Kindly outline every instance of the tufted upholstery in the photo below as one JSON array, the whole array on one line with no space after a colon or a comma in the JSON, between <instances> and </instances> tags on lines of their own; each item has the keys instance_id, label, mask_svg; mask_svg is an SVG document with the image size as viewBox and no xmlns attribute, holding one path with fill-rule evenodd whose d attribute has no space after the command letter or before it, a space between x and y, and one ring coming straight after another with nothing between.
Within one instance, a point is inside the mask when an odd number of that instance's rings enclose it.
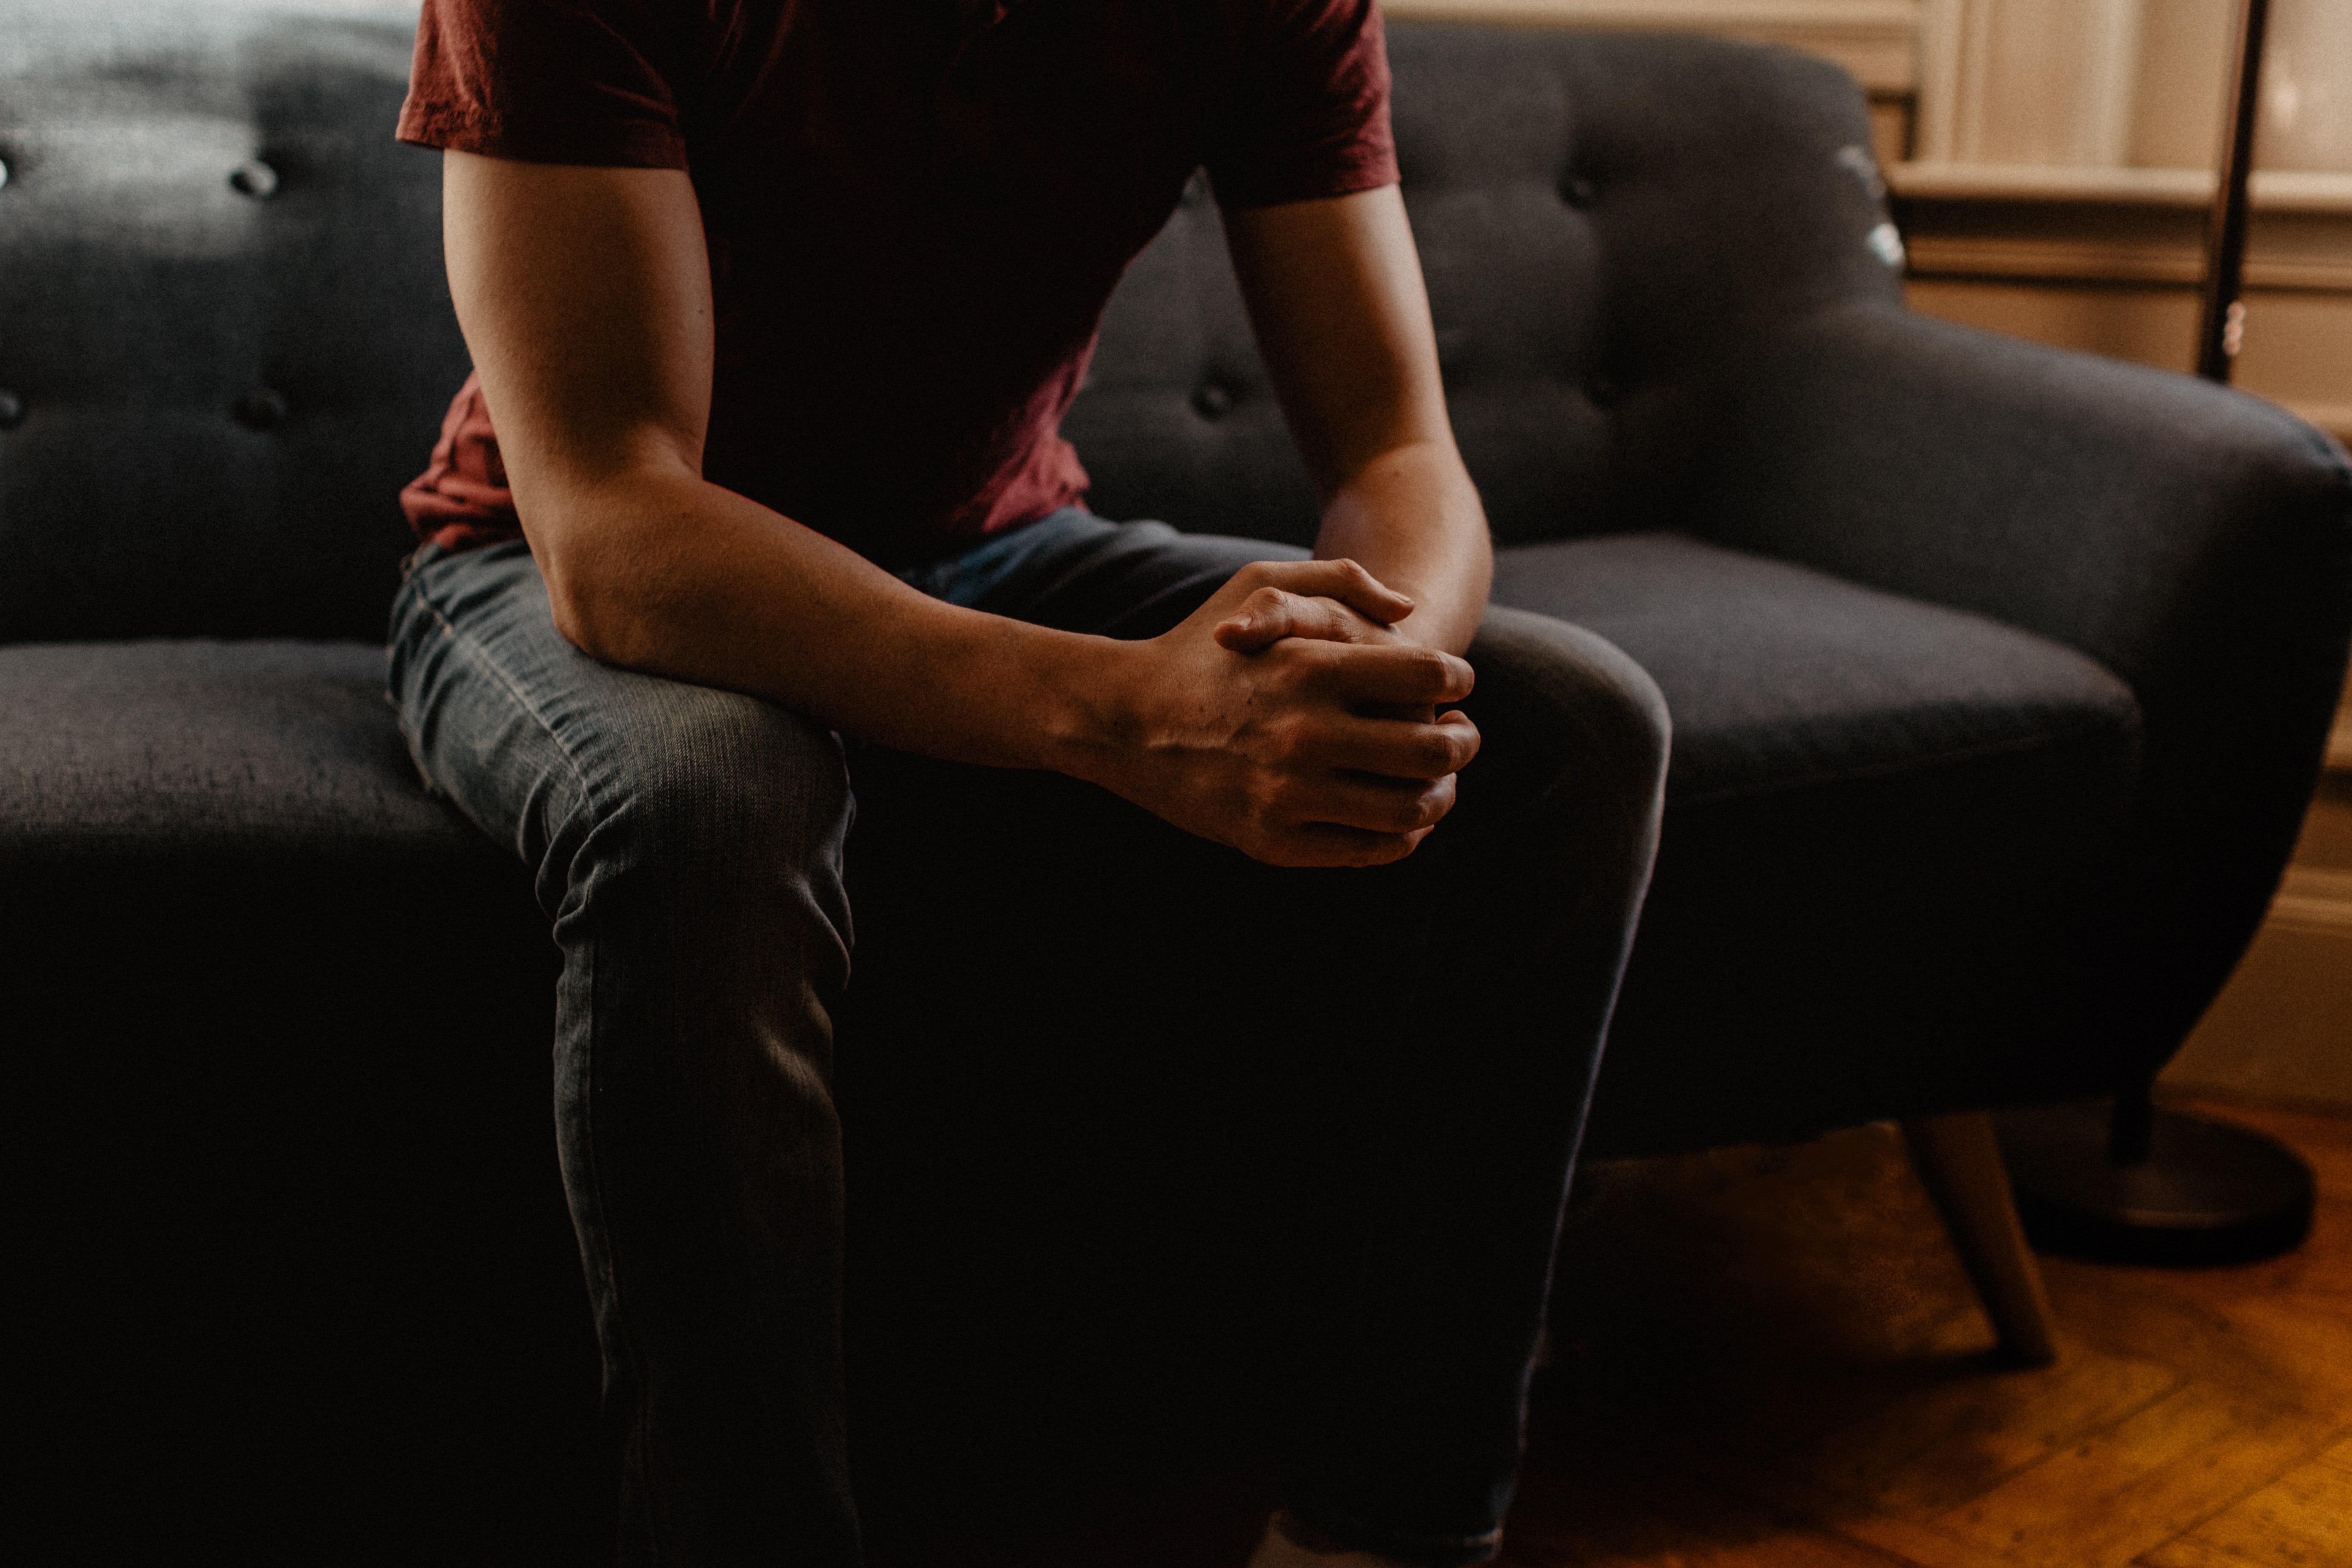
<instances>
[{"instance_id":1,"label":"tufted upholstery","mask_svg":"<svg viewBox=\"0 0 2352 1568\"><path fill-rule=\"evenodd\" d=\"M30 1236L12 1259L42 1325L11 1398L43 1440L18 1485L95 1534L313 1562L362 1540L437 1540L409 1560L555 1558L598 1533L592 1507L534 1518L513 1502L581 1481L593 1393L572 1247L544 1152L549 949L526 878L417 781L378 696L383 616L406 539L394 505L466 365L437 261L435 159L391 142L414 15L403 0L0 0L0 1018L14 1091L0 1142ZM1678 727L1665 842L1600 1091L1591 1147L1622 1154L2098 1089L2172 1050L2242 951L2288 852L2352 636L2352 481L2340 448L2265 405L2195 383L1942 327L1905 311L1860 95L1832 68L1784 53L1693 39L1398 26L1391 30L1400 150L1460 441L1503 543L1496 597L1595 627L1651 669ZM1129 273L1068 431L1095 475L1097 510L1299 542L1315 516L1224 266L1215 209L1195 194ZM868 816L919 828L996 802L1041 816L1044 865L991 863L1011 834L944 833L862 875L860 972L932 986L973 1038L1057 1041L1049 989L987 984L1041 963L1025 931L964 928L952 963L909 940L944 885L1089 874L1053 844L1054 794L993 777L952 798L878 776ZM958 1099L893 1143L890 1116L851 1117L867 1190L1021 1202L1024 1164ZM919 1049L845 1025L844 1099L873 1108L923 1089ZM970 1345L996 1281L940 1283Z\"/></svg>"},{"instance_id":2,"label":"tufted upholstery","mask_svg":"<svg viewBox=\"0 0 2352 1568\"><path fill-rule=\"evenodd\" d=\"M1399 153L1458 439L1502 543L1667 526L1685 515L1712 406L1728 393L1740 345L1834 301L1899 304L1899 279L1871 242L1886 219L1862 106L1843 74L1819 61L1695 39L1489 32L1398 25L1391 30ZM1112 306L1086 394L1065 425L1097 480L1091 504L1107 515L1163 514L1190 525L1310 543L1316 510L1311 489L1291 451L1228 272L1215 209L1197 185Z\"/></svg>"},{"instance_id":3,"label":"tufted upholstery","mask_svg":"<svg viewBox=\"0 0 2352 1568\"><path fill-rule=\"evenodd\" d=\"M61 6L0 4L0 154L11 170L0 206L0 381L19 409L0 465L0 642L166 636L379 637L404 529L394 500L466 365L437 258L438 161L383 134L404 91L414 7L345 6L302 7L219 0Z\"/></svg>"}]
</instances>

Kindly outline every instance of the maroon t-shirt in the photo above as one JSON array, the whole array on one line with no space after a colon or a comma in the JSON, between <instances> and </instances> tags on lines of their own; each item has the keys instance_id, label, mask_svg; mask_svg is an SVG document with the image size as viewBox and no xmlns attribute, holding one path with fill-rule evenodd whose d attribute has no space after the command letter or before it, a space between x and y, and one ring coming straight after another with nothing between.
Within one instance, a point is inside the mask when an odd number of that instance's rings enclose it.
<instances>
[{"instance_id":1,"label":"maroon t-shirt","mask_svg":"<svg viewBox=\"0 0 2352 1568\"><path fill-rule=\"evenodd\" d=\"M425 0L401 138L517 161L688 170L701 205L715 294L716 357L704 475L891 565L922 559L1075 501L1087 479L1057 425L1080 384L1104 304L1126 265L1161 226L1195 167L1206 166L1222 204L1244 207L1349 194L1396 180L1381 24L1373 0ZM402 498L418 533L456 547L518 533L479 385L470 379L453 405L430 466Z\"/></svg>"}]
</instances>

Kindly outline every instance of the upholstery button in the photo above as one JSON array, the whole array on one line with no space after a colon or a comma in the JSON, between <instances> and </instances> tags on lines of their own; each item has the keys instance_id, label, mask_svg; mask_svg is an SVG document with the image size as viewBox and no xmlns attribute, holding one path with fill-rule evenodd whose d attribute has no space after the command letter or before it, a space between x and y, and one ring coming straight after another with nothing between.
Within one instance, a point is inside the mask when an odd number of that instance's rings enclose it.
<instances>
[{"instance_id":1,"label":"upholstery button","mask_svg":"<svg viewBox=\"0 0 2352 1568\"><path fill-rule=\"evenodd\" d=\"M23 422L26 410L25 401L13 391L0 388L0 430L15 429Z\"/></svg>"},{"instance_id":2,"label":"upholstery button","mask_svg":"<svg viewBox=\"0 0 2352 1568\"><path fill-rule=\"evenodd\" d=\"M255 157L239 165L227 176L229 184L238 192L257 200L268 199L277 192L279 183L278 174L270 163Z\"/></svg>"},{"instance_id":3,"label":"upholstery button","mask_svg":"<svg viewBox=\"0 0 2352 1568\"><path fill-rule=\"evenodd\" d=\"M1202 417L1212 420L1220 419L1231 411L1235 401L1233 392L1222 384L1208 381L1200 386L1192 395L1192 405Z\"/></svg>"},{"instance_id":4,"label":"upholstery button","mask_svg":"<svg viewBox=\"0 0 2352 1568\"><path fill-rule=\"evenodd\" d=\"M1582 390L1586 397L1597 406L1605 409L1613 407L1622 399L1623 390L1619 382L1608 373L1596 371L1588 374L1582 382Z\"/></svg>"},{"instance_id":5,"label":"upholstery button","mask_svg":"<svg viewBox=\"0 0 2352 1568\"><path fill-rule=\"evenodd\" d=\"M286 421L289 411L288 403L283 395L274 389L264 387L247 393L238 399L232 413L237 423L251 430L266 431L277 428Z\"/></svg>"},{"instance_id":6,"label":"upholstery button","mask_svg":"<svg viewBox=\"0 0 2352 1568\"><path fill-rule=\"evenodd\" d=\"M1596 204L1599 193L1597 185L1590 179L1581 175L1571 174L1563 180L1559 188L1560 198L1570 206L1580 209L1588 209Z\"/></svg>"},{"instance_id":7,"label":"upholstery button","mask_svg":"<svg viewBox=\"0 0 2352 1568\"><path fill-rule=\"evenodd\" d=\"M5 160L0 160L0 188L4 188L7 183L9 175L8 166Z\"/></svg>"}]
</instances>

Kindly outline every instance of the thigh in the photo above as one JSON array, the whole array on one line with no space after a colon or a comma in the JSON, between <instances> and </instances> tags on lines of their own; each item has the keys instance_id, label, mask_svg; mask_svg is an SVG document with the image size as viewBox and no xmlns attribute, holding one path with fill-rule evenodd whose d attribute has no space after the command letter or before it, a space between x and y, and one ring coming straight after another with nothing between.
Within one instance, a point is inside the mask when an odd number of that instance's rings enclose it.
<instances>
[{"instance_id":1,"label":"thigh","mask_svg":"<svg viewBox=\"0 0 2352 1568\"><path fill-rule=\"evenodd\" d=\"M1309 552L1283 543L1210 534L1186 533L1154 520L1116 523L1072 507L956 557L907 573L908 582L950 603L1059 629L1130 639L1155 637L1178 624L1237 571L1253 562L1306 560Z\"/></svg>"},{"instance_id":2,"label":"thigh","mask_svg":"<svg viewBox=\"0 0 2352 1568\"><path fill-rule=\"evenodd\" d=\"M555 630L541 575L524 545L518 543L453 554L426 552L394 600L390 692L419 770L482 828L539 870L541 906L555 913L583 847L625 837L661 840L643 847L661 858L723 864L752 855L837 862L850 805L841 743L826 728L759 699L611 667L584 656Z\"/></svg>"}]
</instances>

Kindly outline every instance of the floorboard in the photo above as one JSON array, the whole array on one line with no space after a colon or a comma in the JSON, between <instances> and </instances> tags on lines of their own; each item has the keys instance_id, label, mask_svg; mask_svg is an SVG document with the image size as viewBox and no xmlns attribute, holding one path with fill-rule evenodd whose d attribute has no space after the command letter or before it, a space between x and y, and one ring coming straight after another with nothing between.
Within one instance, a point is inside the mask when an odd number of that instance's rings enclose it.
<instances>
[{"instance_id":1,"label":"floorboard","mask_svg":"<svg viewBox=\"0 0 2352 1568\"><path fill-rule=\"evenodd\" d=\"M1516 1568L2352 1568L2352 1118L2242 1105L2203 1108L2284 1137L2317 1168L2322 1195L2314 1237L2296 1255L2247 1267L2172 1272L2043 1260L2063 1343L2057 1364L2031 1372L2006 1366L1892 1128L1862 1128L1795 1149L1741 1149L1597 1169L1562 1255L1553 1364L1538 1378L1528 1462L1502 1564ZM941 1532L885 1543L877 1568L1227 1568L1239 1563L1266 1497L1257 1478L1186 1483L1085 1521L1042 1521L1030 1539L984 1547Z\"/></svg>"}]
</instances>

